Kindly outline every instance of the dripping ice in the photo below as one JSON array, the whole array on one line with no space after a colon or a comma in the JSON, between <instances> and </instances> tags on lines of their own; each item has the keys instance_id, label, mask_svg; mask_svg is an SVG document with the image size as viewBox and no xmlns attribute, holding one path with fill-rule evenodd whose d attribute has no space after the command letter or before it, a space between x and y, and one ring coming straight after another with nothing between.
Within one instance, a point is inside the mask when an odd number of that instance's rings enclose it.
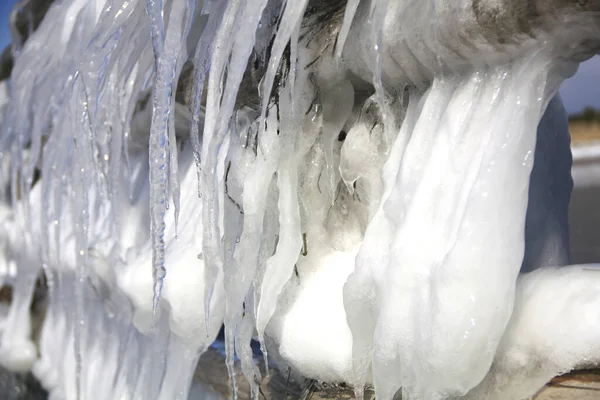
<instances>
[{"instance_id":1,"label":"dripping ice","mask_svg":"<svg viewBox=\"0 0 600 400\"><path fill-rule=\"evenodd\" d=\"M250 341L259 340L266 364L305 379L353 385L357 398L372 384L378 398L433 399L528 398L555 375L587 363L600 363L600 319L600 279L593 266L569 266L566 217L571 181L566 115L556 90L598 46L598 10L559 3L525 25L513 18L510 2L459 2L365 1L332 2L271 0L101 1L66 0L53 3L37 30L15 49L15 63L2 107L1 280L13 287L13 299L0 342L0 363L15 371L31 370L55 399L187 398L198 357L211 345L224 323L226 363L236 399L236 355L255 399L264 373L256 364ZM39 343L32 341L29 310L36 279L45 274L49 299ZM572 320L567 330L558 328L575 310L586 310L587 319ZM551 181L561 188L553 198L543 197ZM539 158L555 161L547 171L537 167ZM485 19L492 9L505 19ZM551 228L541 220L559 221Z\"/></svg>"}]
</instances>

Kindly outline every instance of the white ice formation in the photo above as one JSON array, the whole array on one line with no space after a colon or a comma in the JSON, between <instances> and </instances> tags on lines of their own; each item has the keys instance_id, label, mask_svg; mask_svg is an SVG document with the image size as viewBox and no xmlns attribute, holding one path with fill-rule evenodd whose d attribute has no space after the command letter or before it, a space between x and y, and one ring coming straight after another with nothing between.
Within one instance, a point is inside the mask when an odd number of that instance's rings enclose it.
<instances>
[{"instance_id":1,"label":"white ice formation","mask_svg":"<svg viewBox=\"0 0 600 400\"><path fill-rule=\"evenodd\" d=\"M569 266L566 213L572 184L566 115L556 94L561 82L600 48L600 5L597 1L389 0L55 0L40 26L21 47L14 46L15 64L3 106L2 132L1 279L13 288L13 300L0 343L0 363L14 370L32 369L54 399L186 399L197 357L211 344L224 322L228 368L237 354L257 399L261 372L253 362L250 339L259 339L265 356L305 378L352 384L359 398L365 384L374 384L378 399L390 399L400 390L404 399L525 399L556 374L600 361L600 274L597 266ZM30 336L29 307L36 278L43 271L50 297L38 349ZM184 103L190 107L189 130L179 124L186 106L177 101L181 73L191 61L194 70Z\"/></svg>"}]
</instances>

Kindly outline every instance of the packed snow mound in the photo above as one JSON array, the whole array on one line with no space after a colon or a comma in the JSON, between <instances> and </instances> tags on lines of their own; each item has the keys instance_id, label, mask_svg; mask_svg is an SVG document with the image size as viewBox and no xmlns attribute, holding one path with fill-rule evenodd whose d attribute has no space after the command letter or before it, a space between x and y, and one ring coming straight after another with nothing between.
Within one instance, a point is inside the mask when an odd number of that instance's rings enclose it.
<instances>
[{"instance_id":1,"label":"packed snow mound","mask_svg":"<svg viewBox=\"0 0 600 400\"><path fill-rule=\"evenodd\" d=\"M234 356L238 357L256 400L262 375L254 362L250 341L258 339L265 358L305 378L352 384L359 399L366 384L374 384L378 399L391 399L399 390L405 399L524 398L552 375L597 358L600 305L597 276L583 267L541 270L519 277L519 271L568 263L566 212L572 183L566 114L556 94L561 82L600 48L600 7L594 2L555 2L451 1L185 0L63 0L54 2L38 29L23 44L12 47L15 60L2 121L2 264L6 282L14 286L14 299L0 345L0 363L19 371L30 367L56 399L186 399L196 362L225 324L226 363L235 389ZM36 277L42 270L48 282L49 304L37 355L30 338L29 306ZM568 334L579 345L566 348L561 339ZM189 134L181 119L189 106ZM585 317L573 318L574 307L585 309ZM564 320L571 318L568 332L561 330ZM547 298L560 284L560 295Z\"/></svg>"},{"instance_id":2,"label":"packed snow mound","mask_svg":"<svg viewBox=\"0 0 600 400\"><path fill-rule=\"evenodd\" d=\"M465 397L469 399L492 399L521 398L533 395L554 376L567 372L577 367L583 368L597 365L600 361L600 345L597 334L600 330L600 316L596 310L600 299L600 265L583 265L560 268L543 268L519 277L516 290L515 307L511 319L500 343L491 370L483 381Z\"/></svg>"}]
</instances>

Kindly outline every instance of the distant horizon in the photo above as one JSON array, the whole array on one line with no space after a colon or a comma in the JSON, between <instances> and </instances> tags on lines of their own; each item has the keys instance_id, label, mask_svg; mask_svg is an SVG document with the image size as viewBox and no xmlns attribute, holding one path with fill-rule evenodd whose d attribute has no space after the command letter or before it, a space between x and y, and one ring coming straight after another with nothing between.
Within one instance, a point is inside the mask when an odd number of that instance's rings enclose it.
<instances>
[{"instance_id":1,"label":"distant horizon","mask_svg":"<svg viewBox=\"0 0 600 400\"><path fill-rule=\"evenodd\" d=\"M569 117L574 117L579 116L585 113L586 111L587 110L593 110L596 114L600 113L600 107L599 107L592 105L586 105L588 106L583 106L583 108L577 112L569 113Z\"/></svg>"},{"instance_id":2,"label":"distant horizon","mask_svg":"<svg viewBox=\"0 0 600 400\"><path fill-rule=\"evenodd\" d=\"M591 59L581 64L577 74L563 83L559 91L568 114L577 114L587 107L592 107L598 110L600 109L600 56L596 56ZM0 53L11 41L8 21L10 12L17 0L0 0Z\"/></svg>"}]
</instances>

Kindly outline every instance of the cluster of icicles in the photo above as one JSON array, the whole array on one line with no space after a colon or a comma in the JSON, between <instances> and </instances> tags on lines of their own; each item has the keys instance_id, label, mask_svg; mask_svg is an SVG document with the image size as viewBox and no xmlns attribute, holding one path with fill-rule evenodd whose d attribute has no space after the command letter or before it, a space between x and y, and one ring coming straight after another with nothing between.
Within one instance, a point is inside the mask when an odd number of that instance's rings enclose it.
<instances>
[{"instance_id":1,"label":"cluster of icicles","mask_svg":"<svg viewBox=\"0 0 600 400\"><path fill-rule=\"evenodd\" d=\"M233 380L235 353L257 399L261 373L253 361L250 339L259 340L265 357L303 377L351 384L360 398L364 385L374 384L378 399L391 399L400 389L405 399L487 398L516 399L528 396L555 374L600 358L600 275L591 267L549 268L518 278L525 249L525 219L537 124L561 82L577 65L557 55L552 34L506 50L478 43L450 45L461 35L442 21L469 1L412 1L204 0L56 0L37 31L19 48L13 48L16 60L8 86L1 141L4 202L2 206L3 280L13 287L13 301L1 335L0 362L16 371L31 368L54 399L186 399L198 357L212 343L224 322L228 370ZM36 279L42 270L47 280L49 299L38 351L30 336L29 307ZM179 77L190 61L195 69L185 105L177 101ZM567 259L559 233L559 242L543 249L534 264L544 263L544 250ZM557 123L547 129L565 130L560 100L552 100ZM572 49L587 32L583 22L577 37L564 32ZM257 96L256 106L240 101L242 89ZM569 181L557 196L568 199ZM548 239L554 232L539 232L540 242Z\"/></svg>"}]
</instances>

